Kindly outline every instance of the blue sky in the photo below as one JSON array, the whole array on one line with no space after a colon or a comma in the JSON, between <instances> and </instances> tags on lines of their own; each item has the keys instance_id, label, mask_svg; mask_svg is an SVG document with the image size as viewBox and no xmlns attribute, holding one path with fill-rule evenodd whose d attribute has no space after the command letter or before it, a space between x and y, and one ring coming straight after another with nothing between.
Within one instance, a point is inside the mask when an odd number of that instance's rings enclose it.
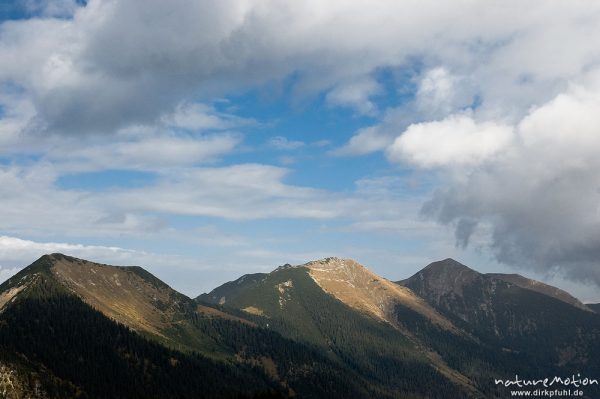
<instances>
[{"instance_id":1,"label":"blue sky","mask_svg":"<svg viewBox=\"0 0 600 399\"><path fill-rule=\"evenodd\" d=\"M0 277L5 278L46 252L61 252L105 263L142 265L187 295L196 295L247 272L268 271L284 263L300 263L327 256L351 257L390 279L403 279L433 261L450 256L478 270L516 272L562 286L585 300L599 301L600 210L597 150L600 146L600 119L595 111L600 99L600 22L584 3L561 4L533 1L528 11L511 1L492 6L464 0L442 5L430 1L373 2L193 1L162 2L126 0L79 2L35 0L0 3Z\"/></svg>"}]
</instances>

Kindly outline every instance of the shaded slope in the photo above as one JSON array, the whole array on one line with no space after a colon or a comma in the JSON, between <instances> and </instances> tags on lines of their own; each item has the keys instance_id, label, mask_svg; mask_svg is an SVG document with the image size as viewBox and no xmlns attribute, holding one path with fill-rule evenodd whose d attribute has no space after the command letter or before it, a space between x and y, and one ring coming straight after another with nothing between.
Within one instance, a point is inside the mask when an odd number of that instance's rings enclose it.
<instances>
[{"instance_id":1,"label":"shaded slope","mask_svg":"<svg viewBox=\"0 0 600 399\"><path fill-rule=\"evenodd\" d=\"M522 288L528 289L545 295L564 302L568 304L584 310L589 310L583 303L565 291L553 286L531 279L526 278L518 274L511 274L489 273L485 275L492 278L499 279L518 286Z\"/></svg>"},{"instance_id":2,"label":"shaded slope","mask_svg":"<svg viewBox=\"0 0 600 399\"><path fill-rule=\"evenodd\" d=\"M517 370L527 368L527 363L536 363L537 370L556 373L560 371L596 373L600 372L600 316L567 303L564 298L558 299L553 295L522 287L506 280L503 276L481 274L451 259L433 263L401 283L422 297L457 325L477 338L481 343L522 357L524 361L516 364Z\"/></svg>"},{"instance_id":3,"label":"shaded slope","mask_svg":"<svg viewBox=\"0 0 600 399\"><path fill-rule=\"evenodd\" d=\"M586 304L587 307L592 310L596 312L596 313L600 313L600 303L595 303L597 304L588 303L590 304Z\"/></svg>"},{"instance_id":4,"label":"shaded slope","mask_svg":"<svg viewBox=\"0 0 600 399\"><path fill-rule=\"evenodd\" d=\"M228 299L236 297L240 293L256 285L268 275L265 273L257 273L253 274L246 274L236 280L226 283L216 288L209 293L201 294L195 299L200 302L210 303L222 305L225 304Z\"/></svg>"}]
</instances>

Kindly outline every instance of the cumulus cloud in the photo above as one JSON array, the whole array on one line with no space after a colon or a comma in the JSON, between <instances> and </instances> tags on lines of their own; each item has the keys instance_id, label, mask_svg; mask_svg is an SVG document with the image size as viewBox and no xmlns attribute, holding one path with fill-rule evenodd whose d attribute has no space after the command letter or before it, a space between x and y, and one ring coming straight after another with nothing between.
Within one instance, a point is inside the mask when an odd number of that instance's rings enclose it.
<instances>
[{"instance_id":1,"label":"cumulus cloud","mask_svg":"<svg viewBox=\"0 0 600 399\"><path fill-rule=\"evenodd\" d=\"M477 234L478 226L489 234L490 245L498 261L519 267L529 267L545 273L560 273L570 278L600 284L600 269L598 262L600 255L600 178L597 172L600 167L597 151L600 146L600 117L597 111L600 104L600 75L596 71L581 81L574 83L563 93L532 110L514 126L516 136L503 151L503 155L490 159L479 159L480 163L466 175L452 181L450 188L438 191L422 209L425 214L443 223L456 226L457 242L466 245L473 234ZM474 142L471 137L465 135L463 144L467 149ZM437 147L440 142L430 141L431 147Z\"/></svg>"},{"instance_id":2,"label":"cumulus cloud","mask_svg":"<svg viewBox=\"0 0 600 399\"><path fill-rule=\"evenodd\" d=\"M496 154L508 146L513 138L512 127L500 125L494 122L477 123L468 115L453 115L444 120L411 125L388 147L387 152L389 159L396 162L406 162L422 167L435 167L466 164L478 164Z\"/></svg>"},{"instance_id":3,"label":"cumulus cloud","mask_svg":"<svg viewBox=\"0 0 600 399\"><path fill-rule=\"evenodd\" d=\"M440 108L444 108L454 94L457 82L455 80L444 67L438 67L427 71L421 81L416 95L420 101L424 103L423 107Z\"/></svg>"},{"instance_id":4,"label":"cumulus cloud","mask_svg":"<svg viewBox=\"0 0 600 399\"><path fill-rule=\"evenodd\" d=\"M476 92L473 86L473 82L466 78L453 75L446 67L438 66L433 68L426 70L419 79L418 86L415 96L416 109L422 118L432 119L437 117L446 115L455 111L455 110L471 106Z\"/></svg>"},{"instance_id":5,"label":"cumulus cloud","mask_svg":"<svg viewBox=\"0 0 600 399\"><path fill-rule=\"evenodd\" d=\"M416 88L412 97L404 102L400 106L387 108L380 119L375 124L360 129L341 147L333 151L334 154L349 156L363 155L387 149L393 143L400 133L408 127L421 121L426 121L442 119L456 111L466 109L473 104L475 94L471 83L466 79L454 75L446 68L438 66L424 71L417 76L413 78Z\"/></svg>"},{"instance_id":6,"label":"cumulus cloud","mask_svg":"<svg viewBox=\"0 0 600 399\"><path fill-rule=\"evenodd\" d=\"M377 84L370 76L380 68L399 68L417 58L428 64L448 65L451 69L433 69L421 90L431 94L436 105L453 85L451 77L440 72L451 70L480 82L478 91L490 107L527 104L555 92L561 80L579 72L596 59L595 46L587 38L598 36L598 24L589 18L594 6L574 7L567 3L534 2L514 18L514 8L519 2L506 2L495 7L466 1L445 5L432 1L399 3L352 1L286 3L278 1L243 2L232 0L215 3L187 1L172 3L138 1L92 1L74 11L72 18L55 19L49 18L3 23L0 44L0 80L17 85L32 98L36 113L32 121L38 129L72 133L107 132L133 124L149 124L172 112L182 102L240 91L292 75L297 77L293 90L299 95L327 91L330 103L356 107L361 112L373 112L373 105L368 98L378 92ZM556 47L550 51L545 45L552 37Z\"/></svg>"},{"instance_id":7,"label":"cumulus cloud","mask_svg":"<svg viewBox=\"0 0 600 399\"><path fill-rule=\"evenodd\" d=\"M75 173L111 169L157 171L168 168L205 164L214 162L235 151L243 139L243 135L237 131L245 126L255 126L256 122L252 119L239 117L233 114L216 110L214 106L198 103L180 105L176 109L154 125L137 125L119 129L111 135L87 135L79 136L50 134L46 135L37 132L27 132L31 127L29 119L34 113L30 101L19 92L10 94L0 95L0 106L4 112L0 120L0 156L14 157L16 159L23 155L35 156L52 165L57 173Z\"/></svg>"}]
</instances>

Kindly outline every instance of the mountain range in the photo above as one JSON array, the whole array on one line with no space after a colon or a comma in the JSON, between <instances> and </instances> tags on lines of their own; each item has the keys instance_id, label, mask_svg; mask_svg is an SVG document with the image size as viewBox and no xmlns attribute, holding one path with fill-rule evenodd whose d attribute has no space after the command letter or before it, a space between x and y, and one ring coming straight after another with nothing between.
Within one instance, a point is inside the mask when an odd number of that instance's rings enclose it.
<instances>
[{"instance_id":1,"label":"mountain range","mask_svg":"<svg viewBox=\"0 0 600 399\"><path fill-rule=\"evenodd\" d=\"M328 258L299 265L284 265L269 273L248 274L193 299L179 293L142 268L104 265L60 254L45 255L0 285L0 398L456 398L509 398L512 388L495 383L520 377L535 380L557 376L600 379L600 304L584 304L563 290L514 274L482 274L451 259L434 262L406 280L393 282L374 273L351 259ZM598 397L600 390L597 384L581 387L583 397Z\"/></svg>"}]
</instances>

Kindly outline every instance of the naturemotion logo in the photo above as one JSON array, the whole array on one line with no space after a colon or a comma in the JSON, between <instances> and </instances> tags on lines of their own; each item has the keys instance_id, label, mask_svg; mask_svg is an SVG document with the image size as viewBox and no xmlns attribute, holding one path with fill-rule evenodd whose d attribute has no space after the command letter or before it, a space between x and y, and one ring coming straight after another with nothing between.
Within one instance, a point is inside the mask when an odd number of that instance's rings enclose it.
<instances>
[{"instance_id":1,"label":"naturemotion logo","mask_svg":"<svg viewBox=\"0 0 600 399\"><path fill-rule=\"evenodd\" d=\"M522 378L517 375L512 379L494 379L495 385L510 388L521 388L523 389L511 390L510 395L513 397L520 397L524 396L531 397L580 397L584 396L584 392L578 388L580 388L600 385L597 378L582 377L579 373L576 375L574 374L569 377L560 377L558 376L535 379L526 379Z\"/></svg>"},{"instance_id":2,"label":"naturemotion logo","mask_svg":"<svg viewBox=\"0 0 600 399\"><path fill-rule=\"evenodd\" d=\"M536 386L551 387L555 385L559 385L567 387L571 386L576 388L594 385L598 385L598 380L585 377L582 378L580 374L577 374L577 376L573 375L565 378L556 376L552 378L534 379L529 380L520 378L516 374L514 379L505 380L499 379L495 379L495 385L502 385L506 387L516 386L517 387L523 387Z\"/></svg>"}]
</instances>

